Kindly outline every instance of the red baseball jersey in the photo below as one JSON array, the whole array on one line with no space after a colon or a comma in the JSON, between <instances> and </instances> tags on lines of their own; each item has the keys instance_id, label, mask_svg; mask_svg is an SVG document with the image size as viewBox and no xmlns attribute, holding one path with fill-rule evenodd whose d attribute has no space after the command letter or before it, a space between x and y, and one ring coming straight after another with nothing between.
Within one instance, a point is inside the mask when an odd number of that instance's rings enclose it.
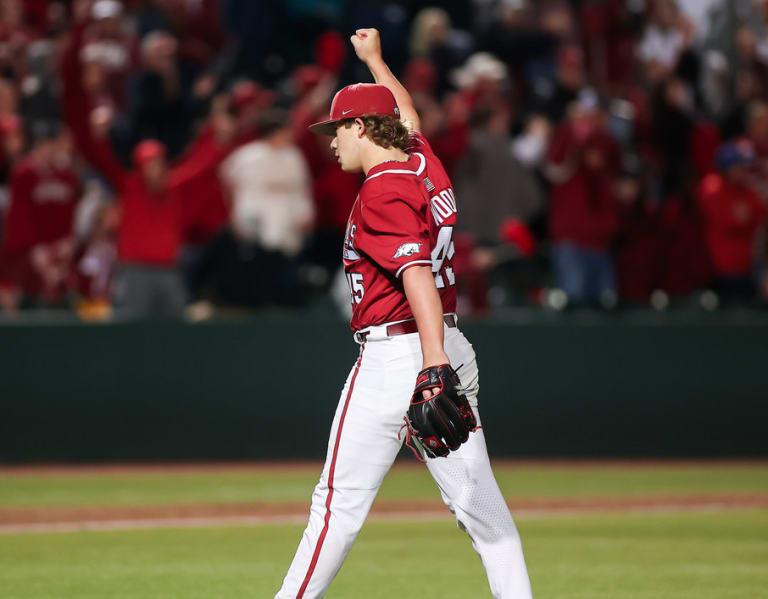
<instances>
[{"instance_id":1,"label":"red baseball jersey","mask_svg":"<svg viewBox=\"0 0 768 599\"><path fill-rule=\"evenodd\" d=\"M10 176L10 205L5 226L4 246L7 251L14 252L27 251L37 244L46 244L58 241L73 234L74 213L80 194L80 183L75 173L68 167L44 169L38 166L30 159L25 159L18 162Z\"/></svg>"},{"instance_id":2,"label":"red baseball jersey","mask_svg":"<svg viewBox=\"0 0 768 599\"><path fill-rule=\"evenodd\" d=\"M402 274L407 268L417 265L431 265L445 314L455 312L456 306L455 280L452 261L454 254L453 233L456 222L456 202L449 178L424 136L414 132L408 152L410 159L404 162L390 161L379 164L370 169L353 206L347 226L343 250L344 267L351 294L353 313L351 329L358 330L374 325L413 318L403 287Z\"/></svg>"}]
</instances>

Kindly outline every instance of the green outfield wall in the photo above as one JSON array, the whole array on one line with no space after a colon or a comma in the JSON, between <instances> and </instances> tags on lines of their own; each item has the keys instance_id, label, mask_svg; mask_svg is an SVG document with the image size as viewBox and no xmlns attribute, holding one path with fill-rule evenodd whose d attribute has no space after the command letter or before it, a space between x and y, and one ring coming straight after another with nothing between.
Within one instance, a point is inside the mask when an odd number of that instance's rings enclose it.
<instances>
[{"instance_id":1,"label":"green outfield wall","mask_svg":"<svg viewBox=\"0 0 768 599\"><path fill-rule=\"evenodd\" d=\"M0 325L0 462L170 459L174 460L292 458L319 458L325 455L327 434L341 387L359 351L343 323L332 317L278 315L239 322L83 325L77 323ZM480 405L491 454L501 456L768 456L768 321L764 318L700 317L688 320L649 316L640 318L598 317L484 321L460 325L477 350L481 375Z\"/></svg>"}]
</instances>

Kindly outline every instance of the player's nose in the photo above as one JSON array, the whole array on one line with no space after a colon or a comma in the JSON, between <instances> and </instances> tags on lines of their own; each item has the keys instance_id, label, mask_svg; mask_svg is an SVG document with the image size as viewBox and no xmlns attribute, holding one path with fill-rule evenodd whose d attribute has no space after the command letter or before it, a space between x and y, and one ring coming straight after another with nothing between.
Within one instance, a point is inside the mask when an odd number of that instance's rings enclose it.
<instances>
[{"instance_id":1,"label":"player's nose","mask_svg":"<svg viewBox=\"0 0 768 599\"><path fill-rule=\"evenodd\" d=\"M334 151L337 147L337 137L335 137L331 140L330 145L331 149L334 149Z\"/></svg>"}]
</instances>

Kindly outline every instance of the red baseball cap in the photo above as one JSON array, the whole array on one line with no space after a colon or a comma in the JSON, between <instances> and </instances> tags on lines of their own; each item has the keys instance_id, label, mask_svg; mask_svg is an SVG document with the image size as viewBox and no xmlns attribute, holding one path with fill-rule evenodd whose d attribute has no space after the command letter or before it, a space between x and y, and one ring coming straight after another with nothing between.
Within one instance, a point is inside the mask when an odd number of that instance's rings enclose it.
<instances>
[{"instance_id":1,"label":"red baseball cap","mask_svg":"<svg viewBox=\"0 0 768 599\"><path fill-rule=\"evenodd\" d=\"M308 130L321 135L334 136L338 121L368 115L394 116L399 118L400 114L394 96L388 88L380 84L359 83L345 87L336 93L332 102L329 119L310 125Z\"/></svg>"},{"instance_id":2,"label":"red baseball cap","mask_svg":"<svg viewBox=\"0 0 768 599\"><path fill-rule=\"evenodd\" d=\"M141 141L134 149L133 154L133 160L135 165L140 168L143 168L146 163L151 160L158 157L165 157L166 151L165 145L161 142L151 139Z\"/></svg>"}]
</instances>

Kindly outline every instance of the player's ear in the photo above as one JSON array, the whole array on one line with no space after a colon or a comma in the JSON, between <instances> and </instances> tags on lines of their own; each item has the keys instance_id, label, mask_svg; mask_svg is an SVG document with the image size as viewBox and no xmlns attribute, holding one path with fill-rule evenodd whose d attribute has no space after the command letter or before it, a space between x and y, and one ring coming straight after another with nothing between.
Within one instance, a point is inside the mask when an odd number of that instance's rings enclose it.
<instances>
[{"instance_id":1,"label":"player's ear","mask_svg":"<svg viewBox=\"0 0 768 599\"><path fill-rule=\"evenodd\" d=\"M365 134L366 126L365 128L365 123L360 118L356 118L354 122L358 127L358 138L362 138Z\"/></svg>"}]
</instances>

